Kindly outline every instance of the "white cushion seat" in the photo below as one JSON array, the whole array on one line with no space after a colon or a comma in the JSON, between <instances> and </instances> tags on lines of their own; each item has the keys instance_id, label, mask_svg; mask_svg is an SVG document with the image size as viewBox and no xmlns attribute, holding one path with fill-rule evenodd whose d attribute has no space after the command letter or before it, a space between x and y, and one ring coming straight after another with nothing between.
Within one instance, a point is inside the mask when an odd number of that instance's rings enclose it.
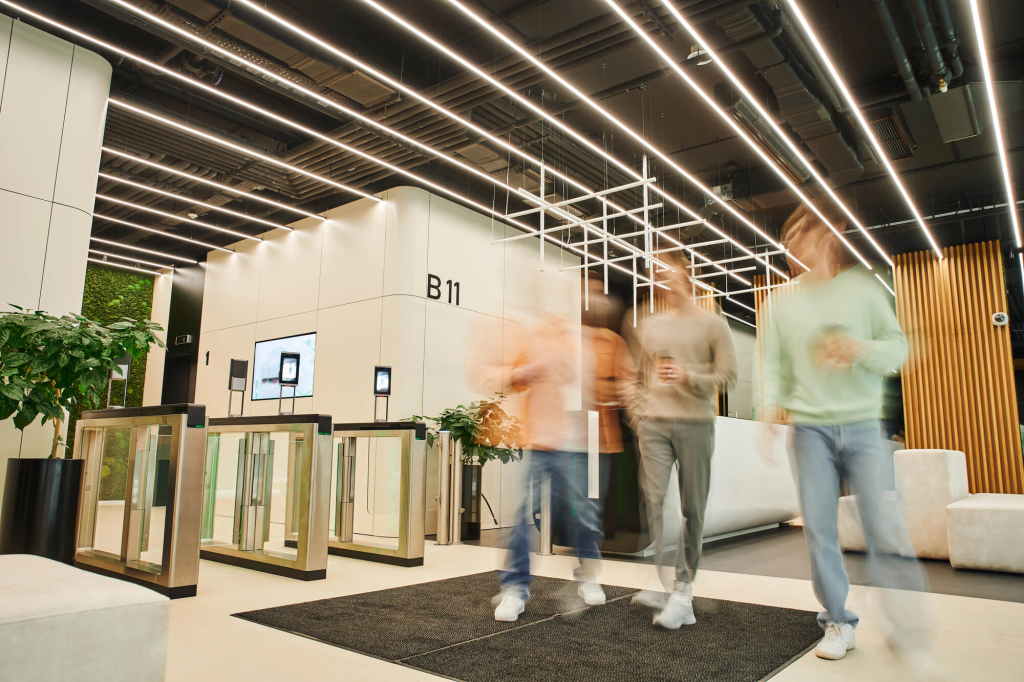
<instances>
[{"instance_id":1,"label":"white cushion seat","mask_svg":"<svg viewBox=\"0 0 1024 682\"><path fill-rule=\"evenodd\" d=\"M974 495L950 504L946 509L951 563L954 567L996 571L1024 573L1024 495L983 493Z\"/></svg>"},{"instance_id":2,"label":"white cushion seat","mask_svg":"<svg viewBox=\"0 0 1024 682\"><path fill-rule=\"evenodd\" d=\"M838 529L840 546L843 551L866 552L866 543L856 494L840 497L839 502ZM881 501L883 518L890 518L897 512L896 493L892 491L881 491ZM892 547L881 547L881 551L893 552Z\"/></svg>"},{"instance_id":3,"label":"white cushion seat","mask_svg":"<svg viewBox=\"0 0 1024 682\"><path fill-rule=\"evenodd\" d=\"M966 458L963 452L937 449L906 449L895 452L895 478L901 506L914 552L919 558L949 559L946 507L950 504L969 496Z\"/></svg>"},{"instance_id":4,"label":"white cushion seat","mask_svg":"<svg viewBox=\"0 0 1024 682\"><path fill-rule=\"evenodd\" d=\"M87 572L62 563L31 555L0 555L0 650L3 654L0 664L0 681L73 680L77 682L163 681L165 674L170 600L156 592L128 582Z\"/></svg>"}]
</instances>

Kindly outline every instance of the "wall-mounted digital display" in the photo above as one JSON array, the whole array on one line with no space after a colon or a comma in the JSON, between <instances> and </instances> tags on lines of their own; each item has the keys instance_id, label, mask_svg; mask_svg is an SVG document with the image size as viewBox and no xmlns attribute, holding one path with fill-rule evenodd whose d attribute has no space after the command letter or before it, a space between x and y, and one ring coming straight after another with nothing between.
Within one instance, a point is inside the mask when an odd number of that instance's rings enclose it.
<instances>
[{"instance_id":1,"label":"wall-mounted digital display","mask_svg":"<svg viewBox=\"0 0 1024 682\"><path fill-rule=\"evenodd\" d=\"M285 383L289 386L295 386L295 397L309 397L313 395L314 364L316 332L305 334L257 342L255 346L251 400L260 400L279 399L281 395L281 381L292 382L297 378L297 383ZM287 391L285 397L291 397L291 391Z\"/></svg>"},{"instance_id":2,"label":"wall-mounted digital display","mask_svg":"<svg viewBox=\"0 0 1024 682\"><path fill-rule=\"evenodd\" d=\"M391 392L391 367L376 366L374 373L374 395L379 396L389 396Z\"/></svg>"}]
</instances>

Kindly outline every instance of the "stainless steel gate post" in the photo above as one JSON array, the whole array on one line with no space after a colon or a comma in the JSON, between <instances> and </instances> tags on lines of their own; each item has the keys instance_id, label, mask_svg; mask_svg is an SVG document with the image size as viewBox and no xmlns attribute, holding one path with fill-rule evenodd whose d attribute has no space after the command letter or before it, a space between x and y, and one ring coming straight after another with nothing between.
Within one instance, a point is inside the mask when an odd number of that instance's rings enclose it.
<instances>
[{"instance_id":1,"label":"stainless steel gate post","mask_svg":"<svg viewBox=\"0 0 1024 682\"><path fill-rule=\"evenodd\" d=\"M542 479L540 489L541 500L540 503L540 541L538 555L543 556L549 556L553 555L552 533L552 501L551 478L548 476Z\"/></svg>"},{"instance_id":2,"label":"stainless steel gate post","mask_svg":"<svg viewBox=\"0 0 1024 682\"><path fill-rule=\"evenodd\" d=\"M452 459L450 505L450 544L461 544L461 538L462 490L462 448L461 441L455 441L455 453Z\"/></svg>"},{"instance_id":3,"label":"stainless steel gate post","mask_svg":"<svg viewBox=\"0 0 1024 682\"><path fill-rule=\"evenodd\" d=\"M439 494L437 500L436 545L448 545L450 541L450 505L452 500L449 489L450 483L450 451L451 435L449 431L439 431L439 466L438 470L439 484Z\"/></svg>"},{"instance_id":4,"label":"stainless steel gate post","mask_svg":"<svg viewBox=\"0 0 1024 682\"><path fill-rule=\"evenodd\" d=\"M337 488L339 495L337 507L337 515L335 527L338 540L342 542L352 542L354 533L355 485L355 475L357 439L353 437L342 438L338 445L338 477Z\"/></svg>"}]
</instances>

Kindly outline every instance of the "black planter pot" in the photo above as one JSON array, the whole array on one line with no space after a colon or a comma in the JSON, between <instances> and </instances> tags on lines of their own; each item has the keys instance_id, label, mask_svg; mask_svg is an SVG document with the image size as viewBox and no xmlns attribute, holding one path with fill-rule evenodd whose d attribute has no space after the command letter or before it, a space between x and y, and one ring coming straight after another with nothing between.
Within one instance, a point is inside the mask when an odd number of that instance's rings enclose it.
<instances>
[{"instance_id":1,"label":"black planter pot","mask_svg":"<svg viewBox=\"0 0 1024 682\"><path fill-rule=\"evenodd\" d=\"M461 516L461 541L480 540L481 522L482 468L480 464L464 464L462 466L462 498L461 505L464 511Z\"/></svg>"},{"instance_id":2,"label":"black planter pot","mask_svg":"<svg viewBox=\"0 0 1024 682\"><path fill-rule=\"evenodd\" d=\"M84 467L83 460L18 458L8 460L6 479L0 513L0 554L34 554L73 565L76 551L76 534Z\"/></svg>"}]
</instances>

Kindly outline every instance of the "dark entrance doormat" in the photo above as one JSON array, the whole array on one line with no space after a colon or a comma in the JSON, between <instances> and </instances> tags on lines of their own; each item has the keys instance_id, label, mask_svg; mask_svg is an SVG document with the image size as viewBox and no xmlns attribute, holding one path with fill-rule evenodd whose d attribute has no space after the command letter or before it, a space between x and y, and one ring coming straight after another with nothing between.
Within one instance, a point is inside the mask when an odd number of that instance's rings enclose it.
<instances>
[{"instance_id":1,"label":"dark entrance doormat","mask_svg":"<svg viewBox=\"0 0 1024 682\"><path fill-rule=\"evenodd\" d=\"M635 680L755 682L767 679L810 649L822 635L812 612L701 598L694 599L698 624L670 632L652 627L652 610L630 604L631 589L605 586L609 601L605 606L584 608L572 581L536 577L526 611L516 623L495 623L489 599L498 590L496 571L387 590L241 613L237 617L464 682L585 680L589 682Z\"/></svg>"}]
</instances>

